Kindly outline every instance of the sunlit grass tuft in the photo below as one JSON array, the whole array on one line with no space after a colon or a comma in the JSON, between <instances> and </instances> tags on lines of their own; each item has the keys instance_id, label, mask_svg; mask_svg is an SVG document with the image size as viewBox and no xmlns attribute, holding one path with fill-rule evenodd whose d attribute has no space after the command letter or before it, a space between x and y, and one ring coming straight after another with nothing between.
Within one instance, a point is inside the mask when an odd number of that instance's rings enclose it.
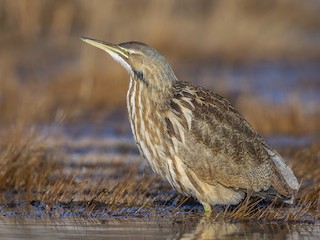
<instances>
[{"instance_id":1,"label":"sunlit grass tuft","mask_svg":"<svg viewBox=\"0 0 320 240\"><path fill-rule=\"evenodd\" d=\"M24 131L20 130L21 132L8 136L2 135L0 151L0 190L6 192L18 192L29 197L35 192L40 192L51 184L50 176L59 172L60 166L56 159L60 154L54 154L54 152L46 146L42 144L41 139L36 137L33 132L28 129L24 129Z\"/></svg>"}]
</instances>

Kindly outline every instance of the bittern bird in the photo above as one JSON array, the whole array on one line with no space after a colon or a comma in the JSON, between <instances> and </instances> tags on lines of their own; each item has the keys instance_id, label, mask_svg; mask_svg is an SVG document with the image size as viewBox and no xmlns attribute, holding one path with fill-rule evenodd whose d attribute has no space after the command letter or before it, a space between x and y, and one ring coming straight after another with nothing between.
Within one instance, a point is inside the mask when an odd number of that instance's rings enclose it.
<instances>
[{"instance_id":1,"label":"bittern bird","mask_svg":"<svg viewBox=\"0 0 320 240\"><path fill-rule=\"evenodd\" d=\"M135 42L130 42L115 44L88 38L81 38L86 42L107 52L129 72L130 76L129 88L127 94L127 105L130 122L135 142L141 154L149 163L154 171L167 179L174 188L185 195L195 197L203 206L206 214L211 213L211 206L217 204L238 204L248 193L265 198L276 198L289 203L293 203L293 198L299 188L297 179L285 160L260 136L234 107L224 98L210 91L183 81L178 80L166 59L156 50L143 43Z\"/></svg>"}]
</instances>

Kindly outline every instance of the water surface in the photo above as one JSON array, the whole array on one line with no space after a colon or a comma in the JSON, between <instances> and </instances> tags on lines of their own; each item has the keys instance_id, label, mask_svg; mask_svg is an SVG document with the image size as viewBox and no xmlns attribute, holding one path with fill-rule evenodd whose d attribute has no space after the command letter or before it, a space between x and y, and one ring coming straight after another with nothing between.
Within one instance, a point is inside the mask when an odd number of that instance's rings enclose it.
<instances>
[{"instance_id":1,"label":"water surface","mask_svg":"<svg viewBox=\"0 0 320 240\"><path fill-rule=\"evenodd\" d=\"M186 221L178 218L174 220L171 219L168 221L164 219L136 220L132 221L127 219L105 221L97 219L75 219L77 218L55 220L49 219L32 219L0 218L0 229L1 235L0 239L18 239L22 238L37 239L154 239L219 239L223 240L232 239L320 239L320 225L306 225L283 223L256 223L252 222L246 223L237 223L215 222L204 219L194 219L190 221Z\"/></svg>"}]
</instances>

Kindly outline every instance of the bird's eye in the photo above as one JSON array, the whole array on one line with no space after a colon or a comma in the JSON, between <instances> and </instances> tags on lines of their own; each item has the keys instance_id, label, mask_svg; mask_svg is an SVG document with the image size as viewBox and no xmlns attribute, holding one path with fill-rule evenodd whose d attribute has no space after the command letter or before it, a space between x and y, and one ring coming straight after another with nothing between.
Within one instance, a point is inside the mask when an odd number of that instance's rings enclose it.
<instances>
[{"instance_id":1,"label":"bird's eye","mask_svg":"<svg viewBox=\"0 0 320 240\"><path fill-rule=\"evenodd\" d=\"M128 56L131 55L131 51L130 53L127 49L125 52Z\"/></svg>"}]
</instances>

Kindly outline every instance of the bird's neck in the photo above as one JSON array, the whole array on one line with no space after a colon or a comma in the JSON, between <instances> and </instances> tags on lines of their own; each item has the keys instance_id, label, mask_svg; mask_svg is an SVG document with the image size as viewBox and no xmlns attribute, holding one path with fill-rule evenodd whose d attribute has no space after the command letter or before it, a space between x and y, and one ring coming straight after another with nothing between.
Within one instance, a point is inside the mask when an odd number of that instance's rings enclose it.
<instances>
[{"instance_id":1,"label":"bird's neck","mask_svg":"<svg viewBox=\"0 0 320 240\"><path fill-rule=\"evenodd\" d=\"M136 101L146 103L151 107L164 108L172 98L173 96L173 83L169 81L160 85L154 85L150 83L147 79L139 79L136 77L131 77L127 97L128 105L130 100L133 104L133 101ZM135 97L135 100L131 99Z\"/></svg>"}]
</instances>

